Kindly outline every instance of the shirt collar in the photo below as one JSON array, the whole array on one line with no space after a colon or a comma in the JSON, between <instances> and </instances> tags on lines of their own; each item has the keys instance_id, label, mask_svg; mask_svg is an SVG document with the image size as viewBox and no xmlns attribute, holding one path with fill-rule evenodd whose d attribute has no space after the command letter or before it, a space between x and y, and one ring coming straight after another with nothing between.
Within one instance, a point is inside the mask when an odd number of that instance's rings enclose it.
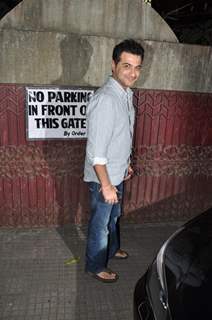
<instances>
[{"instance_id":1,"label":"shirt collar","mask_svg":"<svg viewBox=\"0 0 212 320\"><path fill-rule=\"evenodd\" d=\"M124 89L118 81L111 76L110 76L108 80L108 82L115 90L120 96L124 96L125 97L129 96L131 97L133 95L133 91L129 88L128 87L125 91Z\"/></svg>"}]
</instances>

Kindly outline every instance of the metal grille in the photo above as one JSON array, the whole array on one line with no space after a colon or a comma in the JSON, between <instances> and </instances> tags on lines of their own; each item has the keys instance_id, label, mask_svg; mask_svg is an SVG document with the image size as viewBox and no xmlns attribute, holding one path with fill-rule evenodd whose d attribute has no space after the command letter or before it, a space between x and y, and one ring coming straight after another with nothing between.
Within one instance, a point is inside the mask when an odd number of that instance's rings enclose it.
<instances>
[{"instance_id":1,"label":"metal grille","mask_svg":"<svg viewBox=\"0 0 212 320\"><path fill-rule=\"evenodd\" d=\"M135 90L136 121L133 164L135 169L135 177L126 184L123 210L125 219L133 222L174 220L193 215L211 205L212 167L211 163L212 147L212 95L208 94L149 90ZM87 187L82 180L85 149L85 140L47 141L35 141L26 141L25 103L25 87L17 85L8 85L0 84L0 226L37 226L87 222L89 209Z\"/></svg>"}]
</instances>

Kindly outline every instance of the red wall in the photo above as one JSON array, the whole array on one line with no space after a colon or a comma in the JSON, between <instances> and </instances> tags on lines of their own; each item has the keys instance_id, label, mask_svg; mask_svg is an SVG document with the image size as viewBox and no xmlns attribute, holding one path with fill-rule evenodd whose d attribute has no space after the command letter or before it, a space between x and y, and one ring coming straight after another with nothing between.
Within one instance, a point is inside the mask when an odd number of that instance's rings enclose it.
<instances>
[{"instance_id":1,"label":"red wall","mask_svg":"<svg viewBox=\"0 0 212 320\"><path fill-rule=\"evenodd\" d=\"M134 152L134 164L136 175L127 187L127 193L125 199L125 211L129 212L128 217L134 221L152 221L181 220L192 216L200 212L212 205L212 199L211 195L212 183L212 94L208 94L152 90L140 90L135 93L135 104L137 107L137 122L135 131Z\"/></svg>"},{"instance_id":2,"label":"red wall","mask_svg":"<svg viewBox=\"0 0 212 320\"><path fill-rule=\"evenodd\" d=\"M199 94L180 92L149 90L136 90L135 95L135 103L137 112L134 147L134 159L135 177L125 185L124 211L125 219L135 222L152 221L180 220L194 215L212 204L211 190L212 184L212 167L211 163L212 147L212 94ZM25 86L0 84L0 226L40 226L87 222L89 209L87 188L82 180L85 148L85 140L47 141L26 141L25 103Z\"/></svg>"}]
</instances>

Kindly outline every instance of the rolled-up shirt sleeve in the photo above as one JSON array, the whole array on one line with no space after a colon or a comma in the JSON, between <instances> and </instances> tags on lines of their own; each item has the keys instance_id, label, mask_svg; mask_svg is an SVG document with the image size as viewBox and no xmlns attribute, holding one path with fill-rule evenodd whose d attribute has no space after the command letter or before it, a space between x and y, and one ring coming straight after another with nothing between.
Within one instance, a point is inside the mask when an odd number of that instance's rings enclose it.
<instances>
[{"instance_id":1,"label":"rolled-up shirt sleeve","mask_svg":"<svg viewBox=\"0 0 212 320\"><path fill-rule=\"evenodd\" d=\"M108 146L110 143L113 131L114 123L115 120L113 104L114 104L113 97L105 94L101 94L100 96L94 96L92 100L90 101L87 112L87 127L88 133L87 150L86 150L89 163L93 165L99 164L103 165L108 163L107 150L108 152Z\"/></svg>"},{"instance_id":2,"label":"rolled-up shirt sleeve","mask_svg":"<svg viewBox=\"0 0 212 320\"><path fill-rule=\"evenodd\" d=\"M107 158L105 158L95 157L93 160L92 164L93 166L97 164L102 165L103 165L107 164L108 160L107 162Z\"/></svg>"}]
</instances>

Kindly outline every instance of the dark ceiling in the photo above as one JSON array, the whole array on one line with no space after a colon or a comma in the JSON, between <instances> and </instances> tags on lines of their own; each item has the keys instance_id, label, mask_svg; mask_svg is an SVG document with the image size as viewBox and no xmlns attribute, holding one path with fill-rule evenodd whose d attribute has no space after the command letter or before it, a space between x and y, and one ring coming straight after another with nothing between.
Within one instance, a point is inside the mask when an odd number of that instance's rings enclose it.
<instances>
[{"instance_id":1,"label":"dark ceiling","mask_svg":"<svg viewBox=\"0 0 212 320\"><path fill-rule=\"evenodd\" d=\"M161 1L157 0L151 0L152 7L160 14L173 30L177 36L180 42L185 43L207 45L212 45L212 0L165 0Z\"/></svg>"},{"instance_id":2,"label":"dark ceiling","mask_svg":"<svg viewBox=\"0 0 212 320\"><path fill-rule=\"evenodd\" d=\"M184 43L188 43L206 45L212 45L212 0L152 0L151 3L152 7L159 13L170 26L177 36L180 42ZM25 0L0 0L0 19L13 8L19 3Z\"/></svg>"},{"instance_id":3,"label":"dark ceiling","mask_svg":"<svg viewBox=\"0 0 212 320\"><path fill-rule=\"evenodd\" d=\"M19 3L23 0L0 0L0 19L6 14Z\"/></svg>"}]
</instances>

